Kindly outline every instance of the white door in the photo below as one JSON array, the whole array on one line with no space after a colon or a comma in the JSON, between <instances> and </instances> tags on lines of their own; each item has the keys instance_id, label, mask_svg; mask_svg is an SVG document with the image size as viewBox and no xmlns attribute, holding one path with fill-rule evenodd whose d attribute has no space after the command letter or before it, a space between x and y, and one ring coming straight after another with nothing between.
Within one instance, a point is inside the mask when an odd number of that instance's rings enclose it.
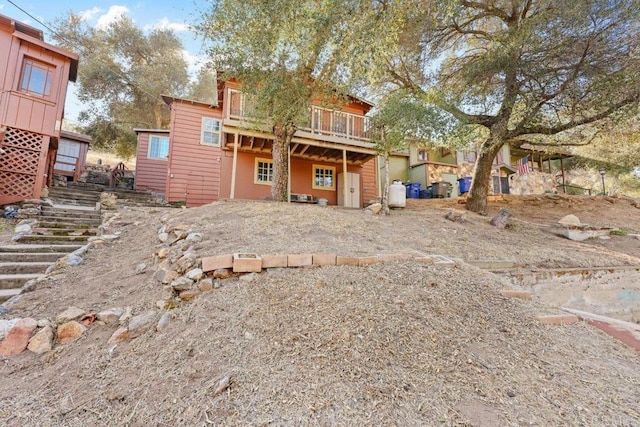
<instances>
[{"instance_id":1,"label":"white door","mask_svg":"<svg viewBox=\"0 0 640 427\"><path fill-rule=\"evenodd\" d=\"M346 173L347 187L347 194L345 199L344 194L344 184L345 174L341 172L338 176L338 205L346 207L357 208L361 208L360 199L360 175L356 173Z\"/></svg>"}]
</instances>

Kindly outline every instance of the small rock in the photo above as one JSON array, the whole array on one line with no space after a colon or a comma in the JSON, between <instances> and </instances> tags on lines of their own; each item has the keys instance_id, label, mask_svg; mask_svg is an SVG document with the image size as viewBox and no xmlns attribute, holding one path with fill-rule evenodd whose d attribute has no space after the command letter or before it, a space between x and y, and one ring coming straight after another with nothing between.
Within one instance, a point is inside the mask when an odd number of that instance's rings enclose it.
<instances>
[{"instance_id":1,"label":"small rock","mask_svg":"<svg viewBox=\"0 0 640 427\"><path fill-rule=\"evenodd\" d=\"M173 230L180 231L188 231L190 227L188 225L184 224L178 224L180 225L173 226ZM178 234L177 232L176 235Z\"/></svg>"},{"instance_id":2,"label":"small rock","mask_svg":"<svg viewBox=\"0 0 640 427\"><path fill-rule=\"evenodd\" d=\"M107 234L100 236L101 239L107 242L111 242L117 240L120 236L117 234Z\"/></svg>"},{"instance_id":3,"label":"small rock","mask_svg":"<svg viewBox=\"0 0 640 427\"><path fill-rule=\"evenodd\" d=\"M463 211L451 208L448 211L445 215L445 219L446 219L453 222L462 222L466 221L466 213Z\"/></svg>"},{"instance_id":4,"label":"small rock","mask_svg":"<svg viewBox=\"0 0 640 427\"><path fill-rule=\"evenodd\" d=\"M173 245L174 244L182 240L186 239L186 238L189 234L187 231L177 230L173 233L177 236L176 237L171 244Z\"/></svg>"},{"instance_id":5,"label":"small rock","mask_svg":"<svg viewBox=\"0 0 640 427\"><path fill-rule=\"evenodd\" d=\"M81 317L87 312L80 308L74 307L72 306L67 309L61 313L56 317L56 323L59 324L65 323L70 321L79 319Z\"/></svg>"},{"instance_id":6,"label":"small rock","mask_svg":"<svg viewBox=\"0 0 640 427\"><path fill-rule=\"evenodd\" d=\"M180 277L172 281L170 286L175 290L178 291L184 291L189 290L193 287L194 283L194 281L193 280L186 277Z\"/></svg>"},{"instance_id":7,"label":"small rock","mask_svg":"<svg viewBox=\"0 0 640 427\"><path fill-rule=\"evenodd\" d=\"M17 225L14 230L14 233L19 234L29 234L31 231L32 230L31 225L27 224L19 224L21 225Z\"/></svg>"},{"instance_id":8,"label":"small rock","mask_svg":"<svg viewBox=\"0 0 640 427\"><path fill-rule=\"evenodd\" d=\"M365 211L369 211L373 214L375 215L379 213L382 209L382 204L378 203L373 203L365 208Z\"/></svg>"},{"instance_id":9,"label":"small rock","mask_svg":"<svg viewBox=\"0 0 640 427\"><path fill-rule=\"evenodd\" d=\"M258 278L258 274L254 272L255 273L251 273L243 275L240 278L241 281L246 282L251 282Z\"/></svg>"},{"instance_id":10,"label":"small rock","mask_svg":"<svg viewBox=\"0 0 640 427\"><path fill-rule=\"evenodd\" d=\"M197 283L197 288L202 292L207 292L212 290L213 288L213 279L209 278L206 278Z\"/></svg>"},{"instance_id":11,"label":"small rock","mask_svg":"<svg viewBox=\"0 0 640 427\"><path fill-rule=\"evenodd\" d=\"M177 263L176 270L181 274L197 266L197 258L193 256L184 256L179 259L178 259Z\"/></svg>"},{"instance_id":12,"label":"small rock","mask_svg":"<svg viewBox=\"0 0 640 427\"><path fill-rule=\"evenodd\" d=\"M580 227L583 225L577 216L573 215L574 214L570 214L565 216L558 221L558 223L564 226L569 226Z\"/></svg>"},{"instance_id":13,"label":"small rock","mask_svg":"<svg viewBox=\"0 0 640 427\"><path fill-rule=\"evenodd\" d=\"M147 267L148 266L144 263L139 263L135 268L135 269L134 273L137 275L142 274L146 271Z\"/></svg>"},{"instance_id":14,"label":"small rock","mask_svg":"<svg viewBox=\"0 0 640 427\"><path fill-rule=\"evenodd\" d=\"M143 334L149 330L156 322L156 311L149 311L133 317L129 322L128 328L131 338L135 338Z\"/></svg>"},{"instance_id":15,"label":"small rock","mask_svg":"<svg viewBox=\"0 0 640 427\"><path fill-rule=\"evenodd\" d=\"M178 278L180 277L180 275L177 271L171 270L167 271L162 280L162 284L167 284L172 282Z\"/></svg>"},{"instance_id":16,"label":"small rock","mask_svg":"<svg viewBox=\"0 0 640 427\"><path fill-rule=\"evenodd\" d=\"M120 316L119 321L120 325L126 325L131 319L133 315L132 314L132 308L130 307L126 307L122 315Z\"/></svg>"},{"instance_id":17,"label":"small rock","mask_svg":"<svg viewBox=\"0 0 640 427\"><path fill-rule=\"evenodd\" d=\"M7 333L3 341L0 345L0 355L5 356L10 356L19 354L26 349L32 333L37 328L37 320L30 318L24 318L17 321L11 329Z\"/></svg>"},{"instance_id":18,"label":"small rock","mask_svg":"<svg viewBox=\"0 0 640 427\"><path fill-rule=\"evenodd\" d=\"M166 241L170 238L169 237L168 233L164 232L158 234L158 239L162 242L168 242Z\"/></svg>"},{"instance_id":19,"label":"small rock","mask_svg":"<svg viewBox=\"0 0 640 427\"><path fill-rule=\"evenodd\" d=\"M203 276L203 270L199 268L195 268L187 272L186 277L192 280L196 281L200 280Z\"/></svg>"},{"instance_id":20,"label":"small rock","mask_svg":"<svg viewBox=\"0 0 640 427\"><path fill-rule=\"evenodd\" d=\"M199 295L200 291L197 289L189 289L191 290L186 290L179 293L179 297L183 300L185 301L189 301L193 299Z\"/></svg>"},{"instance_id":21,"label":"small rock","mask_svg":"<svg viewBox=\"0 0 640 427\"><path fill-rule=\"evenodd\" d=\"M227 279L231 277L232 273L230 269L229 269L221 268L223 269L218 269L214 270L213 277L217 279Z\"/></svg>"},{"instance_id":22,"label":"small rock","mask_svg":"<svg viewBox=\"0 0 640 427\"><path fill-rule=\"evenodd\" d=\"M79 338L85 332L87 328L79 322L75 321L71 321L64 323L57 328L57 338L58 342L62 343L66 343L71 342Z\"/></svg>"},{"instance_id":23,"label":"small rock","mask_svg":"<svg viewBox=\"0 0 640 427\"><path fill-rule=\"evenodd\" d=\"M160 222L162 223L166 223L169 219L169 214L165 214L160 218Z\"/></svg>"},{"instance_id":24,"label":"small rock","mask_svg":"<svg viewBox=\"0 0 640 427\"><path fill-rule=\"evenodd\" d=\"M83 246L76 250L71 253L75 255L81 257L85 255L88 250L88 245L83 245Z\"/></svg>"},{"instance_id":25,"label":"small rock","mask_svg":"<svg viewBox=\"0 0 640 427\"><path fill-rule=\"evenodd\" d=\"M0 316L2 316L10 313L10 309L4 305L0 305Z\"/></svg>"},{"instance_id":26,"label":"small rock","mask_svg":"<svg viewBox=\"0 0 640 427\"><path fill-rule=\"evenodd\" d=\"M71 266L76 266L80 265L85 261L81 257L75 254L72 253L68 255L65 258L66 265Z\"/></svg>"},{"instance_id":27,"label":"small rock","mask_svg":"<svg viewBox=\"0 0 640 427\"><path fill-rule=\"evenodd\" d=\"M108 342L110 344L115 344L120 343L129 339L130 338L130 334L128 328L124 327L120 327L115 331L109 339Z\"/></svg>"},{"instance_id":28,"label":"small rock","mask_svg":"<svg viewBox=\"0 0 640 427\"><path fill-rule=\"evenodd\" d=\"M166 329L168 326L171 320L172 316L170 312L165 312L161 317L157 325L156 326L156 331L160 332Z\"/></svg>"},{"instance_id":29,"label":"small rock","mask_svg":"<svg viewBox=\"0 0 640 427\"><path fill-rule=\"evenodd\" d=\"M158 258L162 259L166 258L169 254L169 249L165 248L161 248L158 252Z\"/></svg>"},{"instance_id":30,"label":"small rock","mask_svg":"<svg viewBox=\"0 0 640 427\"><path fill-rule=\"evenodd\" d=\"M192 242L197 243L202 241L202 234L200 233L190 233L186 236L185 240L189 242Z\"/></svg>"},{"instance_id":31,"label":"small rock","mask_svg":"<svg viewBox=\"0 0 640 427\"><path fill-rule=\"evenodd\" d=\"M21 291L22 293L26 293L35 291L37 287L37 280L33 279L31 279L23 284Z\"/></svg>"},{"instance_id":32,"label":"small rock","mask_svg":"<svg viewBox=\"0 0 640 427\"><path fill-rule=\"evenodd\" d=\"M123 310L118 308L113 308L99 312L96 316L97 320L101 321L108 325L113 325L118 324L123 313Z\"/></svg>"},{"instance_id":33,"label":"small rock","mask_svg":"<svg viewBox=\"0 0 640 427\"><path fill-rule=\"evenodd\" d=\"M41 354L52 350L54 337L54 332L52 326L45 326L40 330L30 339L28 344L27 349L36 354Z\"/></svg>"}]
</instances>

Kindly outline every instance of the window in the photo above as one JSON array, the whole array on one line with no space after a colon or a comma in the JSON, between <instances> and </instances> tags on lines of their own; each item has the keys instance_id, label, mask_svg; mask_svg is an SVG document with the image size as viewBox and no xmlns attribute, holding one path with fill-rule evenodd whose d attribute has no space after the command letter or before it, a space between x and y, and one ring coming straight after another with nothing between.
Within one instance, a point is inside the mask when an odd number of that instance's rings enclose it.
<instances>
[{"instance_id":1,"label":"window","mask_svg":"<svg viewBox=\"0 0 640 427\"><path fill-rule=\"evenodd\" d=\"M220 146L220 136L221 124L220 120L212 118L206 117L202 117L201 144Z\"/></svg>"},{"instance_id":2,"label":"window","mask_svg":"<svg viewBox=\"0 0 640 427\"><path fill-rule=\"evenodd\" d=\"M314 172L313 183L312 187L315 189L335 190L335 169L334 167L314 165L313 168Z\"/></svg>"},{"instance_id":3,"label":"window","mask_svg":"<svg viewBox=\"0 0 640 427\"><path fill-rule=\"evenodd\" d=\"M147 158L152 159L167 160L169 152L169 137L166 136L150 135L149 140L149 144Z\"/></svg>"},{"instance_id":4,"label":"window","mask_svg":"<svg viewBox=\"0 0 640 427\"><path fill-rule=\"evenodd\" d=\"M19 91L35 95L46 97L50 95L52 82L55 70L55 66L51 65L25 57L23 62L23 66L20 83Z\"/></svg>"},{"instance_id":5,"label":"window","mask_svg":"<svg viewBox=\"0 0 640 427\"><path fill-rule=\"evenodd\" d=\"M262 184L271 185L273 178L273 164L272 160L259 158L255 158L255 172L254 183L258 184Z\"/></svg>"},{"instance_id":6,"label":"window","mask_svg":"<svg viewBox=\"0 0 640 427\"><path fill-rule=\"evenodd\" d=\"M428 159L427 150L421 149L417 152L418 161L427 161Z\"/></svg>"}]
</instances>

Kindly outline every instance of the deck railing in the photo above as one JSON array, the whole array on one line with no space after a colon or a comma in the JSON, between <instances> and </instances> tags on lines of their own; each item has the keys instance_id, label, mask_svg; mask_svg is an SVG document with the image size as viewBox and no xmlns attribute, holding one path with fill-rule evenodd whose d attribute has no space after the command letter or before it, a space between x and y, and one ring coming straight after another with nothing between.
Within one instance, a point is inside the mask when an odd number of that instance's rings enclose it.
<instances>
[{"instance_id":1,"label":"deck railing","mask_svg":"<svg viewBox=\"0 0 640 427\"><path fill-rule=\"evenodd\" d=\"M371 125L370 118L365 116L339 111L317 106L311 106L309 109L309 118L307 124L298 130L315 134L368 142L371 137ZM246 104L241 92L232 90L229 97L230 103L228 110L229 118L238 120L248 118L250 109Z\"/></svg>"}]
</instances>

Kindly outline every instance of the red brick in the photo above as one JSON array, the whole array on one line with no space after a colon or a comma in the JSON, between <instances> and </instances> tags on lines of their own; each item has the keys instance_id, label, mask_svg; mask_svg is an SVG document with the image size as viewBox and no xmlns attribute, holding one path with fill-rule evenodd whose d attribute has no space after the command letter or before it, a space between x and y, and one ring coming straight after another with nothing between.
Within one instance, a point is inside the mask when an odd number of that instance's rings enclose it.
<instances>
[{"instance_id":1,"label":"red brick","mask_svg":"<svg viewBox=\"0 0 640 427\"><path fill-rule=\"evenodd\" d=\"M270 255L262 255L262 268L280 268L288 266L288 255L268 254Z\"/></svg>"},{"instance_id":2,"label":"red brick","mask_svg":"<svg viewBox=\"0 0 640 427\"><path fill-rule=\"evenodd\" d=\"M407 254L378 254L377 256L379 261L382 262L392 262L402 260L406 260L411 258L411 256Z\"/></svg>"},{"instance_id":3,"label":"red brick","mask_svg":"<svg viewBox=\"0 0 640 427\"><path fill-rule=\"evenodd\" d=\"M313 254L313 265L322 266L335 266L336 264L336 255L334 254Z\"/></svg>"},{"instance_id":4,"label":"red brick","mask_svg":"<svg viewBox=\"0 0 640 427\"><path fill-rule=\"evenodd\" d=\"M225 268L233 268L233 254L226 254L224 255L219 255L202 258L202 268L203 272L207 272Z\"/></svg>"},{"instance_id":5,"label":"red brick","mask_svg":"<svg viewBox=\"0 0 640 427\"><path fill-rule=\"evenodd\" d=\"M254 254L236 253L233 256L233 272L238 273L261 272L262 268L262 258Z\"/></svg>"},{"instance_id":6,"label":"red brick","mask_svg":"<svg viewBox=\"0 0 640 427\"><path fill-rule=\"evenodd\" d=\"M312 254L288 254L288 267L303 267L312 265Z\"/></svg>"},{"instance_id":7,"label":"red brick","mask_svg":"<svg viewBox=\"0 0 640 427\"><path fill-rule=\"evenodd\" d=\"M416 257L415 260L416 261L423 264L433 264L435 263L434 259L428 256L419 256L421 257Z\"/></svg>"},{"instance_id":8,"label":"red brick","mask_svg":"<svg viewBox=\"0 0 640 427\"><path fill-rule=\"evenodd\" d=\"M506 297L524 299L531 299L532 297L532 293L528 291L520 290L519 290L504 289L500 291L500 294Z\"/></svg>"},{"instance_id":9,"label":"red brick","mask_svg":"<svg viewBox=\"0 0 640 427\"><path fill-rule=\"evenodd\" d=\"M340 266L341 265L345 265L358 266L358 258L354 257L345 257L337 256L336 261L336 265Z\"/></svg>"},{"instance_id":10,"label":"red brick","mask_svg":"<svg viewBox=\"0 0 640 427\"><path fill-rule=\"evenodd\" d=\"M368 256L366 257L359 257L358 260L358 266L365 266L373 264L379 262L379 260L377 256Z\"/></svg>"},{"instance_id":11,"label":"red brick","mask_svg":"<svg viewBox=\"0 0 640 427\"><path fill-rule=\"evenodd\" d=\"M577 323L579 320L577 316L568 314L563 315L556 315L538 316L537 320L543 324L548 325L569 325Z\"/></svg>"}]
</instances>

